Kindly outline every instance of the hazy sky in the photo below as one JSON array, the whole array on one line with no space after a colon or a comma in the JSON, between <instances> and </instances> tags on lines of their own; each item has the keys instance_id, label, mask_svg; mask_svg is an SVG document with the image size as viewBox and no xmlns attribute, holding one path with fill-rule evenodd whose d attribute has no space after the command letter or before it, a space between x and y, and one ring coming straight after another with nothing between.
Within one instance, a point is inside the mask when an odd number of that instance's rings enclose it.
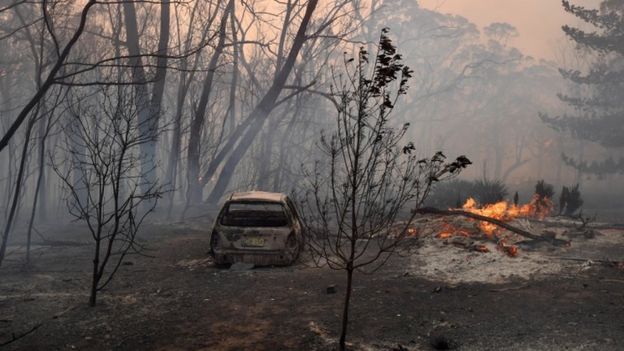
<instances>
[{"instance_id":1,"label":"hazy sky","mask_svg":"<svg viewBox=\"0 0 624 351\"><path fill-rule=\"evenodd\" d=\"M557 45L564 37L561 28L562 24L577 24L575 17L565 12L561 5L561 0L418 0L423 7L437 10L444 13L450 13L463 16L482 27L494 22L508 22L517 28L520 35L511 43L527 54L539 58L554 59ZM596 7L601 0L571 0L576 4Z\"/></svg>"}]
</instances>

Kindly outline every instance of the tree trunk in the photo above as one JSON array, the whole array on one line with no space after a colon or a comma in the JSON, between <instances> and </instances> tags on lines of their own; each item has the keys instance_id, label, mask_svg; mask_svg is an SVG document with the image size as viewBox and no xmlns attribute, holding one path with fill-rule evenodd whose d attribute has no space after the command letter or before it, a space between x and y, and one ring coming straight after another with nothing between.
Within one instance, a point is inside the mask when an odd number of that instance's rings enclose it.
<instances>
[{"instance_id":1,"label":"tree trunk","mask_svg":"<svg viewBox=\"0 0 624 351\"><path fill-rule=\"evenodd\" d=\"M178 90L178 95L176 111L173 125L172 138L165 179L167 185L170 189L169 195L169 202L168 215L170 217L173 206L175 193L177 190L176 176L178 171L179 156L182 135L181 134L182 112L185 94L181 95L181 90Z\"/></svg>"},{"instance_id":2,"label":"tree trunk","mask_svg":"<svg viewBox=\"0 0 624 351\"><path fill-rule=\"evenodd\" d=\"M0 247L0 265L1 267L5 255L9 237L15 217L20 197L20 193L24 176L26 165L26 160L28 152L28 146L30 142L30 136L35 120L34 116L29 119L27 124L23 147L22 148L21 159L12 201L10 211L5 226L4 232L2 238L2 243Z\"/></svg>"},{"instance_id":3,"label":"tree trunk","mask_svg":"<svg viewBox=\"0 0 624 351\"><path fill-rule=\"evenodd\" d=\"M279 95L284 86L291 71L298 55L306 39L305 33L313 13L318 3L318 0L310 0L307 5L306 10L294 40L288 56L281 70L278 72L272 85L257 106L251 111L249 116L252 120L251 124L241 139L239 143L229 156L207 201L210 203L217 203L226 191L236 167L257 136L269 114L272 110Z\"/></svg>"},{"instance_id":4,"label":"tree trunk","mask_svg":"<svg viewBox=\"0 0 624 351\"><path fill-rule=\"evenodd\" d=\"M96 239L96 243L93 262L92 280L91 285L90 291L89 306L94 307L96 304L96 299L98 288L98 284L100 279L99 270L100 245L100 237L98 232L98 236Z\"/></svg>"},{"instance_id":5,"label":"tree trunk","mask_svg":"<svg viewBox=\"0 0 624 351\"><path fill-rule=\"evenodd\" d=\"M44 196L45 188L41 189L44 183L45 173L45 144L47 136L47 128L48 128L46 119L42 119L38 122L40 123L39 136L39 142L38 157L39 171L36 183L31 214L29 221L27 232L27 240L26 261L28 265L30 262L30 256L32 232L40 195L41 193L41 202L45 200ZM39 207L41 208L45 208L45 204ZM42 212L40 211L40 217Z\"/></svg>"},{"instance_id":6,"label":"tree trunk","mask_svg":"<svg viewBox=\"0 0 624 351\"><path fill-rule=\"evenodd\" d=\"M126 27L126 40L128 51L131 57L129 61L132 72L132 80L136 94L135 105L138 117L137 122L139 134L151 141L141 144L141 172L143 176L143 191L153 185L155 178L155 148L157 137L158 122L166 72L165 68L158 67L155 78L156 82L154 86L152 100L149 97L146 74L142 63L136 12L133 2L123 2L125 29ZM169 4L162 4L161 11L161 20L166 22L167 28L163 33L162 29L163 23L161 23L161 33L158 46L160 51L162 45L166 55L169 32ZM166 65L166 58L158 57L158 65ZM154 103L158 104L155 108Z\"/></svg>"},{"instance_id":7,"label":"tree trunk","mask_svg":"<svg viewBox=\"0 0 624 351\"><path fill-rule=\"evenodd\" d=\"M80 21L76 30L63 49L58 58L50 70L47 77L38 89L35 94L25 105L11 125L0 140L0 153L7 146L10 140L21 125L26 119L32 110L41 100L50 88L55 82L56 76L63 66L72 49L82 34L86 25L88 12L89 12L90 8L96 4L96 0L89 0L83 8L80 17Z\"/></svg>"},{"instance_id":8,"label":"tree trunk","mask_svg":"<svg viewBox=\"0 0 624 351\"><path fill-rule=\"evenodd\" d=\"M268 190L270 175L271 177L271 170L273 142L278 125L278 119L276 118L269 122L269 127L263 135L260 143L261 151L258 160L259 165L258 169L257 190Z\"/></svg>"},{"instance_id":9,"label":"tree trunk","mask_svg":"<svg viewBox=\"0 0 624 351\"><path fill-rule=\"evenodd\" d=\"M191 122L187 155L187 206L201 202L202 198L202 179L200 176L200 148L202 132L205 121L206 111L212 90L213 81L219 60L225 45L227 22L233 7L234 1L230 0L221 19L219 30L219 39L207 68L207 73L203 85L201 96L193 118Z\"/></svg>"},{"instance_id":10,"label":"tree trunk","mask_svg":"<svg viewBox=\"0 0 624 351\"><path fill-rule=\"evenodd\" d=\"M232 78L230 88L229 100L229 104L228 109L229 115L226 116L227 120L227 124L226 124L228 133L233 133L236 123L236 90L238 85L239 69L239 51L238 44L235 43L238 41L237 35L236 28L235 8L231 12L231 16L230 20L232 40L235 44L233 45L232 52L233 59L232 66Z\"/></svg>"},{"instance_id":11,"label":"tree trunk","mask_svg":"<svg viewBox=\"0 0 624 351\"><path fill-rule=\"evenodd\" d=\"M199 60L195 58L194 66L191 72L187 72L189 61L188 57L181 58L181 67L180 76L177 89L176 106L176 111L173 120L173 126L172 137L165 177L165 183L169 186L171 191L168 192L169 202L167 214L170 219L174 202L178 187L179 154L180 154L182 135L182 117L186 98L190 85L190 83L193 79ZM192 41L192 35L193 31L187 31L184 49L185 53L189 51ZM189 23L193 23L199 2L196 1L190 16ZM177 32L179 38L181 33L180 26L180 22L177 20ZM202 37L202 42L208 33L205 30ZM206 27L209 27L215 16L213 16ZM196 55L200 55L201 51L198 51Z\"/></svg>"},{"instance_id":12,"label":"tree trunk","mask_svg":"<svg viewBox=\"0 0 624 351\"><path fill-rule=\"evenodd\" d=\"M345 295L342 318L341 331L339 342L339 351L346 351L346 338L348 326L349 318L349 311L350 301L352 292L352 288L353 268L347 270L347 285Z\"/></svg>"},{"instance_id":13,"label":"tree trunk","mask_svg":"<svg viewBox=\"0 0 624 351\"><path fill-rule=\"evenodd\" d=\"M293 127L297 118L295 117L299 110L295 110L295 112L292 117L283 134L279 146L277 159L276 172L273 178L273 186L274 191L282 191L282 182L287 164L287 152L285 152L286 146L286 141L290 139L293 132Z\"/></svg>"},{"instance_id":14,"label":"tree trunk","mask_svg":"<svg viewBox=\"0 0 624 351\"><path fill-rule=\"evenodd\" d=\"M7 194L11 194L13 190L13 173L14 164L12 156L14 152L13 147L13 143L8 143L8 153L2 157L5 157L6 171L5 179L8 180L5 182L4 193ZM11 102L8 91L9 89L7 85L8 80L2 80L0 83L2 83L0 87L1 91L0 91L2 98L2 106L8 111L12 110ZM5 196L4 202L3 206L8 209L10 206L11 199L10 196ZM5 127L4 123L5 119L3 117L0 121L4 133ZM5 210L3 214L5 221L9 215L8 214Z\"/></svg>"},{"instance_id":15,"label":"tree trunk","mask_svg":"<svg viewBox=\"0 0 624 351\"><path fill-rule=\"evenodd\" d=\"M148 142L141 144L142 153L145 155L144 162L141 166L143 175L145 175L144 192L156 183L156 150L158 138L159 122L161 116L162 104L166 80L168 57L168 45L170 34L170 1L163 1L161 4L160 27L160 32L156 64L157 64L149 110L150 118L147 128L150 138ZM149 207L149 202L145 204Z\"/></svg>"},{"instance_id":16,"label":"tree trunk","mask_svg":"<svg viewBox=\"0 0 624 351\"><path fill-rule=\"evenodd\" d=\"M46 169L45 158L46 142L48 138L48 134L51 121L50 120L51 116L49 116L47 120L42 120L40 125L39 134L40 141L39 146L39 175L40 179L37 180L38 186L37 194L39 194L38 207L38 217L39 221L47 221L48 192L46 178Z\"/></svg>"}]
</instances>

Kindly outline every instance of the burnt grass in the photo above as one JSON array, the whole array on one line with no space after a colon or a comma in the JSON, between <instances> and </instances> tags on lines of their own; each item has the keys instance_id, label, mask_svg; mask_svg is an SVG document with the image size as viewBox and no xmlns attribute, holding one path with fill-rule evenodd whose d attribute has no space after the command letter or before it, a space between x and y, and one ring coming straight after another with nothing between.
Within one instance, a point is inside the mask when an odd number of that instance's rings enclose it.
<instances>
[{"instance_id":1,"label":"burnt grass","mask_svg":"<svg viewBox=\"0 0 624 351\"><path fill-rule=\"evenodd\" d=\"M87 306L91 247L56 245L38 247L31 266L25 267L20 253L12 253L0 271L0 343L10 342L0 348L10 350L332 350L338 333L345 279L342 272L312 267L304 262L291 267L259 268L239 271L214 267L207 255L209 229L203 230L163 225L145 228L150 257L131 256L110 285L98 296L98 305L93 308ZM590 270L564 273L538 280L520 280L502 284L458 284L453 286L415 276L407 271L409 257L396 257L373 275L356 274L349 335L353 349L408 350L456 349L463 350L624 350L624 272L608 265L594 267ZM336 285L336 294L327 294L327 286Z\"/></svg>"}]
</instances>

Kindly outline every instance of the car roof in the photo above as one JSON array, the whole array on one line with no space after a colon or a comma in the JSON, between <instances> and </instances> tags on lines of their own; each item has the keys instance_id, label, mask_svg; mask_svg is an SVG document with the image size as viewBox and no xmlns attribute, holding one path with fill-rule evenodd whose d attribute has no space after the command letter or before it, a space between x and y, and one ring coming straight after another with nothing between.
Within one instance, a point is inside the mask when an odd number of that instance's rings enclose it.
<instances>
[{"instance_id":1,"label":"car roof","mask_svg":"<svg viewBox=\"0 0 624 351\"><path fill-rule=\"evenodd\" d=\"M232 193L228 201L256 201L279 202L285 202L287 198L286 194L273 192L255 191L249 191L247 192L238 192Z\"/></svg>"}]
</instances>

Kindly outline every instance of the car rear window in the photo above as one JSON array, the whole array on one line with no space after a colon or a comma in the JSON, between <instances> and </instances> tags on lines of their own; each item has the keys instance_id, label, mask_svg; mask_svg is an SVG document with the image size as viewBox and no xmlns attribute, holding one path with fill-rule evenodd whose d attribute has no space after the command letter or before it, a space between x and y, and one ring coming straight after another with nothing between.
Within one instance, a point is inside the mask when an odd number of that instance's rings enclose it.
<instances>
[{"instance_id":1,"label":"car rear window","mask_svg":"<svg viewBox=\"0 0 624 351\"><path fill-rule=\"evenodd\" d=\"M248 203L238 202L230 202L227 206L221 219L221 224L227 226L256 227L279 227L288 225L288 219L284 208L281 203L258 202Z\"/></svg>"}]
</instances>

